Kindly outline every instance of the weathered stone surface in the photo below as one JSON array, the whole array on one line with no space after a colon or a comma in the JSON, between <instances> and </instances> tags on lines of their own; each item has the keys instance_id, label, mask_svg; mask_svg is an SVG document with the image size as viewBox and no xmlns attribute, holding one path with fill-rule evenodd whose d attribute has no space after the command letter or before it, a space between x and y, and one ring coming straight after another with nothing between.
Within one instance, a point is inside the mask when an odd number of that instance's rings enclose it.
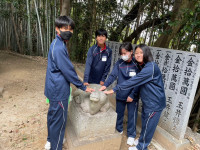
<instances>
[{"instance_id":1,"label":"weathered stone surface","mask_svg":"<svg viewBox=\"0 0 200 150\"><path fill-rule=\"evenodd\" d=\"M115 111L110 106L108 98L103 92L99 91L100 85L91 84L90 87L96 90L92 94L80 91L81 90L76 90L73 95L73 99L69 106L67 126L66 133L65 137L66 137L65 147L70 150L111 150L109 149L116 150L120 150L121 141L122 137L115 129L117 115Z\"/></svg>"},{"instance_id":2,"label":"weathered stone surface","mask_svg":"<svg viewBox=\"0 0 200 150\"><path fill-rule=\"evenodd\" d=\"M67 127L66 129L67 131L65 135L66 139L66 141L64 144L64 148L66 148L68 150L120 150L121 143L122 137L118 132L114 132L113 134L106 134L104 135L91 138L83 139L78 137L75 132L70 120L68 120L67 123Z\"/></svg>"},{"instance_id":3,"label":"weathered stone surface","mask_svg":"<svg viewBox=\"0 0 200 150\"><path fill-rule=\"evenodd\" d=\"M69 112L69 117L71 121L75 132L78 137L83 138L89 138L102 136L115 133L115 127L117 115L115 111L110 107L106 112L98 112L97 114L93 115L90 114L83 111L74 100L73 100L70 105Z\"/></svg>"},{"instance_id":4,"label":"weathered stone surface","mask_svg":"<svg viewBox=\"0 0 200 150\"><path fill-rule=\"evenodd\" d=\"M79 89L77 89L74 93L73 97L76 103L79 104L80 104L80 106L84 112L89 113L92 115L93 115L99 112L100 111L106 112L109 108L110 107L109 103L108 98L102 91L99 91L101 85L95 84L90 84L89 88L90 87L96 90L90 94L91 93L87 93Z\"/></svg>"},{"instance_id":5,"label":"weathered stone surface","mask_svg":"<svg viewBox=\"0 0 200 150\"><path fill-rule=\"evenodd\" d=\"M164 110L161 117L159 125L164 129L168 131L168 132L179 140L183 140L190 114L197 86L200 74L200 54L196 54L187 52L171 50L161 49L163 50L155 49L154 54L155 61L157 61L163 75L163 80L165 84L166 100L167 106Z\"/></svg>"}]
</instances>

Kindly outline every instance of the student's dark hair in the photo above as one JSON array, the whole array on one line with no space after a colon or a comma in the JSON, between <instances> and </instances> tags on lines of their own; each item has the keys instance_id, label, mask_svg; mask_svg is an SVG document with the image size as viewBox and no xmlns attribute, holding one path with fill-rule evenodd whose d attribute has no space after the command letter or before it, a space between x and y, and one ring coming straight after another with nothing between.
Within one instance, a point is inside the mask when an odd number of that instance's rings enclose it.
<instances>
[{"instance_id":1,"label":"student's dark hair","mask_svg":"<svg viewBox=\"0 0 200 150\"><path fill-rule=\"evenodd\" d=\"M153 57L149 47L147 45L143 44L140 44L136 46L135 49L136 50L138 48L142 49L143 53L143 59L144 63L145 63L153 61Z\"/></svg>"},{"instance_id":2,"label":"student's dark hair","mask_svg":"<svg viewBox=\"0 0 200 150\"><path fill-rule=\"evenodd\" d=\"M98 29L95 33L95 37L102 35L105 35L107 39L107 31L105 29L101 28L102 29Z\"/></svg>"},{"instance_id":3,"label":"student's dark hair","mask_svg":"<svg viewBox=\"0 0 200 150\"><path fill-rule=\"evenodd\" d=\"M133 50L132 44L129 42L124 42L126 43L122 43L119 48L119 52L120 56L122 52L121 53L122 49L126 49L127 51L131 52L131 50Z\"/></svg>"},{"instance_id":4,"label":"student's dark hair","mask_svg":"<svg viewBox=\"0 0 200 150\"><path fill-rule=\"evenodd\" d=\"M71 26L71 29L74 29L75 28L75 24L73 20L68 16L60 16L56 18L55 21L55 27L61 28L64 27Z\"/></svg>"}]
</instances>

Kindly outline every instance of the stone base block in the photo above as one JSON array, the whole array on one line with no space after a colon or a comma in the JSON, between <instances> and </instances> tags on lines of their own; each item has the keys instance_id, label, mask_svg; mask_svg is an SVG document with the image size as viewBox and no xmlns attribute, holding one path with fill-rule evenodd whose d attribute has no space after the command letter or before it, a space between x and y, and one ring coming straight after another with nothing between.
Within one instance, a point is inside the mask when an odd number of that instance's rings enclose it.
<instances>
[{"instance_id":1,"label":"stone base block","mask_svg":"<svg viewBox=\"0 0 200 150\"><path fill-rule=\"evenodd\" d=\"M70 105L69 112L69 118L72 124L77 137L81 138L85 138L85 139L107 135L116 133L115 132L115 128L117 115L115 111L111 108L106 112L100 112L94 115L91 115L88 113L83 112L82 110L74 100L73 100Z\"/></svg>"},{"instance_id":2,"label":"stone base block","mask_svg":"<svg viewBox=\"0 0 200 150\"><path fill-rule=\"evenodd\" d=\"M156 141L151 143L156 147L157 147L161 146L163 150L188 150L188 148L190 145L190 144L189 140L185 139L179 140L174 137L166 131L160 127L158 125L154 134L153 139L152 141ZM142 113L138 112L137 129L137 130L140 134L141 128L140 128L141 126L141 114ZM159 148L160 150L162 149L160 148ZM154 145L155 144L157 145Z\"/></svg>"},{"instance_id":3,"label":"stone base block","mask_svg":"<svg viewBox=\"0 0 200 150\"><path fill-rule=\"evenodd\" d=\"M65 135L66 141L64 144L64 148L68 150L120 150L121 143L122 137L118 132L116 132L112 134L105 134L104 136L100 136L91 138L85 139L84 140L78 137L77 136L74 130L70 120L67 121L66 133Z\"/></svg>"},{"instance_id":4,"label":"stone base block","mask_svg":"<svg viewBox=\"0 0 200 150\"><path fill-rule=\"evenodd\" d=\"M158 125L157 127L153 138L164 148L167 150L187 150L190 145L190 144L189 140L185 139L179 140L175 138L166 131L160 127Z\"/></svg>"}]
</instances>

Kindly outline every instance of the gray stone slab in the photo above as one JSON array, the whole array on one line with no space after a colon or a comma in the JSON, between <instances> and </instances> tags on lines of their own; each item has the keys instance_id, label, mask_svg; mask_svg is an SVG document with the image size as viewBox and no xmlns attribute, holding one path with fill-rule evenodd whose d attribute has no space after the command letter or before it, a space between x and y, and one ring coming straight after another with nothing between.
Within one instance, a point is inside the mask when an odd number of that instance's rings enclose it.
<instances>
[{"instance_id":1,"label":"gray stone slab","mask_svg":"<svg viewBox=\"0 0 200 150\"><path fill-rule=\"evenodd\" d=\"M65 133L66 140L64 144L64 148L65 148L68 150L120 150L121 143L122 137L118 132L114 132L113 134L108 134L101 136L100 135L92 138L83 139L77 136L74 130L73 125L72 125L70 120L68 120L67 122L66 131L66 135Z\"/></svg>"},{"instance_id":2,"label":"gray stone slab","mask_svg":"<svg viewBox=\"0 0 200 150\"><path fill-rule=\"evenodd\" d=\"M115 127L117 115L115 111L110 107L108 111L106 112L100 112L94 115L90 115L89 113L85 113L81 108L77 106L78 104L73 100L71 103L69 110L69 118L74 128L74 130L77 136L84 139L91 138L98 136L102 136L115 133Z\"/></svg>"},{"instance_id":3,"label":"gray stone slab","mask_svg":"<svg viewBox=\"0 0 200 150\"><path fill-rule=\"evenodd\" d=\"M166 102L167 106L162 113L160 121L159 126L164 129L170 134L177 138L177 139L182 140L184 136L188 122L196 90L200 75L200 53L194 53L176 50L162 48L156 47L150 47L152 53L155 61L158 65L162 73L165 88L166 98ZM116 83L111 86L111 87L115 87ZM141 103L139 109L141 111ZM118 43L119 46L122 43ZM136 45L133 45L134 49ZM116 61L114 58L112 61ZM113 52L116 53L116 51ZM115 54L112 55L115 56ZM112 67L111 70L112 72Z\"/></svg>"},{"instance_id":4,"label":"gray stone slab","mask_svg":"<svg viewBox=\"0 0 200 150\"><path fill-rule=\"evenodd\" d=\"M179 140L175 138L175 137L170 134L165 130L158 126L157 125L156 131L155 131L153 139L161 145L164 149L169 150L185 150L190 147L190 141L186 139L183 139Z\"/></svg>"}]
</instances>

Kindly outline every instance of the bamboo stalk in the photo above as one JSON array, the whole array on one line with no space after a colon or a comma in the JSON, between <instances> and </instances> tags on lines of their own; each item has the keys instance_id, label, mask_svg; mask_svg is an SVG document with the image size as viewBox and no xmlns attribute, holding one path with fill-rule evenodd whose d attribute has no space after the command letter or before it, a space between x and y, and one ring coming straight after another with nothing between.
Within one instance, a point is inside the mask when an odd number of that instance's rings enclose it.
<instances>
[{"instance_id":1,"label":"bamboo stalk","mask_svg":"<svg viewBox=\"0 0 200 150\"><path fill-rule=\"evenodd\" d=\"M43 39L41 27L40 19L37 6L36 1L34 0L35 8L36 13L38 21L38 24L40 35L41 44L42 52L43 57L44 55L43 43Z\"/></svg>"},{"instance_id":2,"label":"bamboo stalk","mask_svg":"<svg viewBox=\"0 0 200 150\"><path fill-rule=\"evenodd\" d=\"M20 53L22 53L22 49L19 42L19 38L17 30L16 25L13 14L13 5L11 4L10 3L11 7L11 18L13 23L14 29L15 34L17 43Z\"/></svg>"},{"instance_id":3,"label":"bamboo stalk","mask_svg":"<svg viewBox=\"0 0 200 150\"><path fill-rule=\"evenodd\" d=\"M30 0L26 0L27 8L28 23L27 30L28 42L28 46L29 54L32 55L32 39L31 30L30 17L29 1Z\"/></svg>"}]
</instances>

